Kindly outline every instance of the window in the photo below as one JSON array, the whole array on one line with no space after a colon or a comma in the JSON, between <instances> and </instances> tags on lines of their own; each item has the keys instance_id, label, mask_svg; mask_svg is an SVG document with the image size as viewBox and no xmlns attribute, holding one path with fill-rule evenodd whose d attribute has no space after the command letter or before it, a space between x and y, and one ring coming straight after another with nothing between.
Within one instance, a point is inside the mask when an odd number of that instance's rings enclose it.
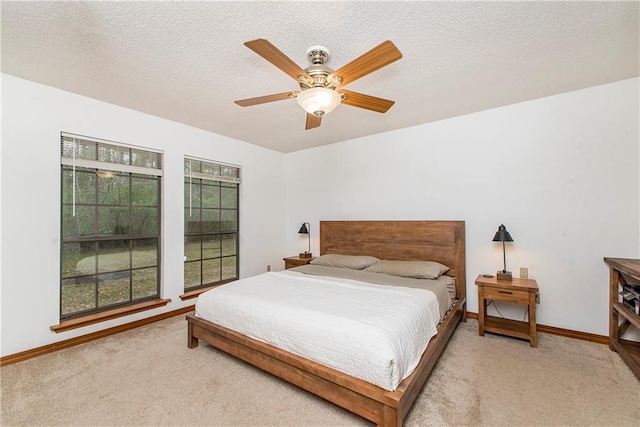
<instances>
[{"instance_id":1,"label":"window","mask_svg":"<svg viewBox=\"0 0 640 427\"><path fill-rule=\"evenodd\" d=\"M160 197L162 153L63 133L61 139L61 172L62 176L61 213L61 253L60 316L62 320L159 297L160 221Z\"/></svg>"},{"instance_id":2,"label":"window","mask_svg":"<svg viewBox=\"0 0 640 427\"><path fill-rule=\"evenodd\" d=\"M205 161L194 158L186 157L184 162L185 180L184 252L185 256L184 269L184 291L191 291L234 280L239 277L239 193L240 171L238 167Z\"/></svg>"}]
</instances>

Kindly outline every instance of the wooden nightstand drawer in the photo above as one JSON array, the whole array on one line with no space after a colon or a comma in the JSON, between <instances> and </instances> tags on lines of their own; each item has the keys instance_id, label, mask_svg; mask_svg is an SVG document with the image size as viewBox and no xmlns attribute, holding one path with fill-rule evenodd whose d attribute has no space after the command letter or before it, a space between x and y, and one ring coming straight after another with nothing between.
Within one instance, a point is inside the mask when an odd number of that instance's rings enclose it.
<instances>
[{"instance_id":1,"label":"wooden nightstand drawer","mask_svg":"<svg viewBox=\"0 0 640 427\"><path fill-rule=\"evenodd\" d=\"M286 262L292 266L299 266L308 264L310 260L304 259L287 259Z\"/></svg>"},{"instance_id":2,"label":"wooden nightstand drawer","mask_svg":"<svg viewBox=\"0 0 640 427\"><path fill-rule=\"evenodd\" d=\"M513 302L521 304L529 304L529 291L512 290L493 288L489 287L485 287L484 291L484 295L485 299L507 301Z\"/></svg>"},{"instance_id":3,"label":"wooden nightstand drawer","mask_svg":"<svg viewBox=\"0 0 640 427\"><path fill-rule=\"evenodd\" d=\"M300 256L293 256L289 257L282 258L285 262L285 269L295 268L296 267L309 264L316 257L302 258L298 257Z\"/></svg>"}]
</instances>

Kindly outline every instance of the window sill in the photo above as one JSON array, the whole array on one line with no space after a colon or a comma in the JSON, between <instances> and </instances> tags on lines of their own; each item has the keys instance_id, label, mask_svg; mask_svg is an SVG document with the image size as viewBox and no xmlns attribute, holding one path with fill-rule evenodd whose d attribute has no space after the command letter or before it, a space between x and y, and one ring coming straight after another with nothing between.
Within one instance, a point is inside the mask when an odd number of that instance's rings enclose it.
<instances>
[{"instance_id":1,"label":"window sill","mask_svg":"<svg viewBox=\"0 0 640 427\"><path fill-rule=\"evenodd\" d=\"M191 291L186 292L183 294L179 296L182 301L192 299L197 297L201 294L220 285L214 285L208 287L196 289Z\"/></svg>"},{"instance_id":2,"label":"window sill","mask_svg":"<svg viewBox=\"0 0 640 427\"><path fill-rule=\"evenodd\" d=\"M237 276L236 278L228 279L218 282L210 286L205 287L196 289L191 291L188 291L183 294L179 296L183 301L185 300L192 299L197 297L201 294L207 291L222 285L238 280Z\"/></svg>"},{"instance_id":3,"label":"window sill","mask_svg":"<svg viewBox=\"0 0 640 427\"><path fill-rule=\"evenodd\" d=\"M171 299L155 299L153 300L117 308L98 313L88 315L67 320L61 321L60 324L51 326L50 329L56 333L58 333L114 319L136 313L164 306L171 302Z\"/></svg>"}]
</instances>

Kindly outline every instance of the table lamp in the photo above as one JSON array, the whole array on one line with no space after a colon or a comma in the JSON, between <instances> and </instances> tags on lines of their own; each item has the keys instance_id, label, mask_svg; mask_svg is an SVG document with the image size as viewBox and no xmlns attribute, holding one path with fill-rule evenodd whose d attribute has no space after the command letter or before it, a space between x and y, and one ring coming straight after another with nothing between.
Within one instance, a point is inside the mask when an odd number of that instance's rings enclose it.
<instances>
[{"instance_id":1,"label":"table lamp","mask_svg":"<svg viewBox=\"0 0 640 427\"><path fill-rule=\"evenodd\" d=\"M497 279L511 281L512 279L512 273L506 270L506 253L505 242L514 242L511 236L504 225L501 224L498 229L493 238L493 242L502 242L503 248L503 261L504 263L503 270L497 272Z\"/></svg>"},{"instance_id":2,"label":"table lamp","mask_svg":"<svg viewBox=\"0 0 640 427\"><path fill-rule=\"evenodd\" d=\"M307 234L308 236L308 251L299 254L300 259L301 258L312 258L312 254L310 250L310 225L308 222L304 222L300 228L298 232L300 234Z\"/></svg>"}]
</instances>

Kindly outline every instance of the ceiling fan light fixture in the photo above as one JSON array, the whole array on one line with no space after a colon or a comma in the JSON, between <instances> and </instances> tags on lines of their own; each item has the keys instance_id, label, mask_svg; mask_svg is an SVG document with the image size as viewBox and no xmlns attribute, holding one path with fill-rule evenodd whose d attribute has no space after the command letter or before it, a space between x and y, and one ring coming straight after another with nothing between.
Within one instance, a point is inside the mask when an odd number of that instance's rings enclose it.
<instances>
[{"instance_id":1,"label":"ceiling fan light fixture","mask_svg":"<svg viewBox=\"0 0 640 427\"><path fill-rule=\"evenodd\" d=\"M306 112L320 117L333 111L341 102L341 95L334 90L318 87L314 87L300 92L297 97L297 102Z\"/></svg>"}]
</instances>

